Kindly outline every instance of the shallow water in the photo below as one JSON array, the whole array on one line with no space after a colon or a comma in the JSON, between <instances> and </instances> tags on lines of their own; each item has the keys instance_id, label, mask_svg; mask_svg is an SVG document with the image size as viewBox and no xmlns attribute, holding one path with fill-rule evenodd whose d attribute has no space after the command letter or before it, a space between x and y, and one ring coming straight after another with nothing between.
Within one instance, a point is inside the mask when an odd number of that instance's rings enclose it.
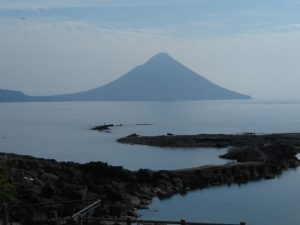
<instances>
[{"instance_id":1,"label":"shallow water","mask_svg":"<svg viewBox=\"0 0 300 225\"><path fill-rule=\"evenodd\" d=\"M276 179L252 182L240 186L236 185L216 187L191 192L184 196L176 195L169 199L161 201L155 198L149 210L144 210L140 212L143 219L174 220L187 219L188 221L203 222L228 223L237 224L241 221L245 221L248 225L295 225L300 224L300 216L299 212L300 206L300 193L299 189L300 179L300 169L284 172L281 176Z\"/></svg>"}]
</instances>

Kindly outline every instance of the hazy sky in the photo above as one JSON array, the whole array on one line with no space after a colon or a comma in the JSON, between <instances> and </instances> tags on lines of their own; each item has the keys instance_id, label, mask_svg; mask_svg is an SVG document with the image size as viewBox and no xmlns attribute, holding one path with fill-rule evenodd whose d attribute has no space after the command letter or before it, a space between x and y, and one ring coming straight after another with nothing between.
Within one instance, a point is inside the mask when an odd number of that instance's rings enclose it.
<instances>
[{"instance_id":1,"label":"hazy sky","mask_svg":"<svg viewBox=\"0 0 300 225\"><path fill-rule=\"evenodd\" d=\"M300 0L106 0L0 0L0 88L7 89L21 90L27 94L40 95L69 93L94 88L113 80L122 75L135 66L143 63L153 55L159 52L167 52L179 61L208 79L224 87L260 98L287 98L300 99Z\"/></svg>"}]
</instances>

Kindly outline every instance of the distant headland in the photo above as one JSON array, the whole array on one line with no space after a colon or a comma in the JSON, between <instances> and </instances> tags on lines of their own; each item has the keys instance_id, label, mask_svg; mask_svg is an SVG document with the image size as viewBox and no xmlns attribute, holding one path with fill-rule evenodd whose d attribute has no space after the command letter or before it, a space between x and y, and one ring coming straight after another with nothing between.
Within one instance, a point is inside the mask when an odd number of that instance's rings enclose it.
<instances>
[{"instance_id":1,"label":"distant headland","mask_svg":"<svg viewBox=\"0 0 300 225\"><path fill-rule=\"evenodd\" d=\"M100 87L90 90L77 93L60 95L46 96L30 96L18 91L4 90L0 89L0 102L12 102L63 101L173 101L196 100L219 100L242 99L250 99L250 96L226 89L211 82L178 62L166 53L158 53L151 58L144 64L136 67L124 75L109 83Z\"/></svg>"}]
</instances>

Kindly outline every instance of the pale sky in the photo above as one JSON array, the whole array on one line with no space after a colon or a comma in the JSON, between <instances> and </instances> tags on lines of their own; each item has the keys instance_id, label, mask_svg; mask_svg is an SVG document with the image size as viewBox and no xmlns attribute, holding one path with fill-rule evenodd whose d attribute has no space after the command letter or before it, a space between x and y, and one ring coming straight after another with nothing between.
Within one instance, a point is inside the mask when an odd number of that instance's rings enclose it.
<instances>
[{"instance_id":1,"label":"pale sky","mask_svg":"<svg viewBox=\"0 0 300 225\"><path fill-rule=\"evenodd\" d=\"M300 0L156 0L0 0L0 88L18 90L30 95L44 95L70 93L91 89L109 82L124 74L134 67L141 64L158 52L167 52L176 59L199 74L221 86L250 95L256 98L279 99L300 99L300 56Z\"/></svg>"}]
</instances>

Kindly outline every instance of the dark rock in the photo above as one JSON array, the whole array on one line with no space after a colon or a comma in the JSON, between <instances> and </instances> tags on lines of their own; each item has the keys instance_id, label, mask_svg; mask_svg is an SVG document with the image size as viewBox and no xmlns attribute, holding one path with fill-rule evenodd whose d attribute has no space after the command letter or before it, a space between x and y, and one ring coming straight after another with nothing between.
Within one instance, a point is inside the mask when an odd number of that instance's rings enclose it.
<instances>
[{"instance_id":1,"label":"dark rock","mask_svg":"<svg viewBox=\"0 0 300 225\"><path fill-rule=\"evenodd\" d=\"M103 124L105 125L94 126L96 127L91 128L91 130L103 131L107 131L108 130L115 125L111 124L106 124L108 125Z\"/></svg>"},{"instance_id":2,"label":"dark rock","mask_svg":"<svg viewBox=\"0 0 300 225\"><path fill-rule=\"evenodd\" d=\"M186 135L171 135L149 136L130 135L116 140L121 143L136 144L164 147L243 147L263 146L269 144L279 143L283 145L300 146L300 133L275 134L255 135L246 133L244 134L239 134L235 135L231 134L208 134Z\"/></svg>"},{"instance_id":3,"label":"dark rock","mask_svg":"<svg viewBox=\"0 0 300 225\"><path fill-rule=\"evenodd\" d=\"M170 181L170 178L166 171L160 171L156 173L155 174L155 180L163 180Z\"/></svg>"},{"instance_id":4,"label":"dark rock","mask_svg":"<svg viewBox=\"0 0 300 225\"><path fill-rule=\"evenodd\" d=\"M153 171L152 171L148 169L140 169L137 173L138 180L144 182L152 182L153 178L153 173L154 175Z\"/></svg>"},{"instance_id":5,"label":"dark rock","mask_svg":"<svg viewBox=\"0 0 300 225\"><path fill-rule=\"evenodd\" d=\"M230 150L225 154L221 156L220 157L228 159L234 159L238 161L239 162L252 161L273 162L273 163L280 162L294 158L296 159L296 151L291 147L287 145L283 145L278 143L271 143L273 144L268 144L263 146L259 146L250 148L251 147L238 148L234 148Z\"/></svg>"}]
</instances>

